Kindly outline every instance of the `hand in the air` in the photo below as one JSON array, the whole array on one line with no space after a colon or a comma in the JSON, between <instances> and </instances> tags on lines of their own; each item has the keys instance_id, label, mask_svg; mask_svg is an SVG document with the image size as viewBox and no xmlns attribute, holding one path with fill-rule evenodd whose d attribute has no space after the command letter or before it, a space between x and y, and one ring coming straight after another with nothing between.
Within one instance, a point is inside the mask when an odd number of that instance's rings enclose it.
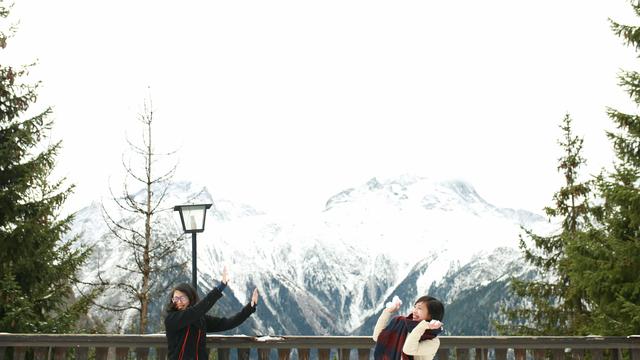
<instances>
[{"instance_id":1,"label":"hand in the air","mask_svg":"<svg viewBox=\"0 0 640 360\"><path fill-rule=\"evenodd\" d=\"M251 301L251 305L253 308L256 304L257 305L259 297L259 293L257 288L255 288L252 295Z\"/></svg>"},{"instance_id":2,"label":"hand in the air","mask_svg":"<svg viewBox=\"0 0 640 360\"><path fill-rule=\"evenodd\" d=\"M393 313L399 310L402 303L402 302L397 295L393 297L392 301L387 303L385 311L392 313Z\"/></svg>"},{"instance_id":3,"label":"hand in the air","mask_svg":"<svg viewBox=\"0 0 640 360\"><path fill-rule=\"evenodd\" d=\"M226 286L229 280L228 271L226 266L224 266L222 276L221 282Z\"/></svg>"},{"instance_id":4,"label":"hand in the air","mask_svg":"<svg viewBox=\"0 0 640 360\"><path fill-rule=\"evenodd\" d=\"M427 328L430 329L437 329L441 327L442 327L443 323L438 320L432 320L426 323L428 324Z\"/></svg>"}]
</instances>

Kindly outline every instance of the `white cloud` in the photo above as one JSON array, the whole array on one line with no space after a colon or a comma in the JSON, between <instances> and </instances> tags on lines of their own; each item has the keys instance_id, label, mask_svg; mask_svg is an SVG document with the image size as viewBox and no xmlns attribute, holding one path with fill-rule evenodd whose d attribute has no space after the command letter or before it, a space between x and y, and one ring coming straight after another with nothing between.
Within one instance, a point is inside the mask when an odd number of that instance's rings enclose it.
<instances>
[{"instance_id":1,"label":"white cloud","mask_svg":"<svg viewBox=\"0 0 640 360\"><path fill-rule=\"evenodd\" d=\"M180 178L208 184L211 191L238 198L264 209L320 210L330 195L375 176L410 173L458 176L474 184L482 196L500 206L521 207L536 211L547 205L562 180L556 173L558 126L566 111L573 115L577 133L585 137L585 151L592 173L613 161L603 129L612 127L605 113L605 106L629 106L615 78L619 69L633 65L634 54L610 31L607 17L631 19L628 2L539 1L535 2L496 0L487 2L363 1L256 1L208 2L116 1L101 3L72 0L54 2L27 0L16 3L14 17L22 21L14 42L6 49L17 59L41 59L33 75L44 82L40 101L56 106L56 135L65 141L60 163L70 181L79 185L72 205L81 206L105 191L107 176L117 185L125 132L136 139L136 117L150 85L158 123L156 143L168 149L180 146Z\"/></svg>"}]
</instances>

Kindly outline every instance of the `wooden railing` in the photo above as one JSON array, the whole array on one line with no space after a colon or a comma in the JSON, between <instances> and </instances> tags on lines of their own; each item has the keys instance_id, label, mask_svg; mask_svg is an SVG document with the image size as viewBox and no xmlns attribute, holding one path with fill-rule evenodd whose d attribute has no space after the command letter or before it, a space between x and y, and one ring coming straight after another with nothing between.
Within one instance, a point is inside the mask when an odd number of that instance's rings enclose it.
<instances>
[{"instance_id":1,"label":"wooden railing","mask_svg":"<svg viewBox=\"0 0 640 360\"><path fill-rule=\"evenodd\" d=\"M610 359L621 360L625 359L640 360L640 336L616 337L524 337L442 336L437 359L477 360L494 359L499 360L552 359L593 360ZM68 335L46 334L14 334L0 333L0 360L23 360L28 352L35 360L89 359L102 360L151 359L166 360L166 338L163 334L141 335L102 335L78 334ZM370 337L344 336L293 336L271 337L229 336L207 335L207 347L216 352L218 360L227 360L232 356L242 360L253 358L286 360L293 358L304 360L315 358L320 360L353 358L363 360L372 358L374 343ZM13 355L6 359L5 353Z\"/></svg>"}]
</instances>

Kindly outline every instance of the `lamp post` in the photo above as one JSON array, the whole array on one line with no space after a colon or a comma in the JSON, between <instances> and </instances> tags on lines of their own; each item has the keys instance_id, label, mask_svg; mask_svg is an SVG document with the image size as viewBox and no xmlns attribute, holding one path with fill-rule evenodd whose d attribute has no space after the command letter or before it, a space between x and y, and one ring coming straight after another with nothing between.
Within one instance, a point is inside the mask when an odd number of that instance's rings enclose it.
<instances>
[{"instance_id":1,"label":"lamp post","mask_svg":"<svg viewBox=\"0 0 640 360\"><path fill-rule=\"evenodd\" d=\"M204 231L206 215L206 210L210 208L213 204L199 204L195 205L179 205L174 207L174 210L179 212L184 233L192 233L192 284L197 294L197 262L196 239L196 233Z\"/></svg>"}]
</instances>

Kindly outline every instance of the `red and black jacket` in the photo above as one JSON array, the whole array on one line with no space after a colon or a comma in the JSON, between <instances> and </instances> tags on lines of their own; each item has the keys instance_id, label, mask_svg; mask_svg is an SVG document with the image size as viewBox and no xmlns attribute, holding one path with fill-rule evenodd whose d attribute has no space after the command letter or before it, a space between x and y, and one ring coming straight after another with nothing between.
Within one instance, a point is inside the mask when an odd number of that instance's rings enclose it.
<instances>
[{"instance_id":1,"label":"red and black jacket","mask_svg":"<svg viewBox=\"0 0 640 360\"><path fill-rule=\"evenodd\" d=\"M256 307L248 304L238 313L229 318L209 316L206 313L216 302L222 295L221 290L217 288L213 288L200 302L183 310L169 311L165 319L165 325L168 349L168 360L207 360L206 343L206 332L218 332L231 329L239 325L247 319L250 315L256 311Z\"/></svg>"}]
</instances>

